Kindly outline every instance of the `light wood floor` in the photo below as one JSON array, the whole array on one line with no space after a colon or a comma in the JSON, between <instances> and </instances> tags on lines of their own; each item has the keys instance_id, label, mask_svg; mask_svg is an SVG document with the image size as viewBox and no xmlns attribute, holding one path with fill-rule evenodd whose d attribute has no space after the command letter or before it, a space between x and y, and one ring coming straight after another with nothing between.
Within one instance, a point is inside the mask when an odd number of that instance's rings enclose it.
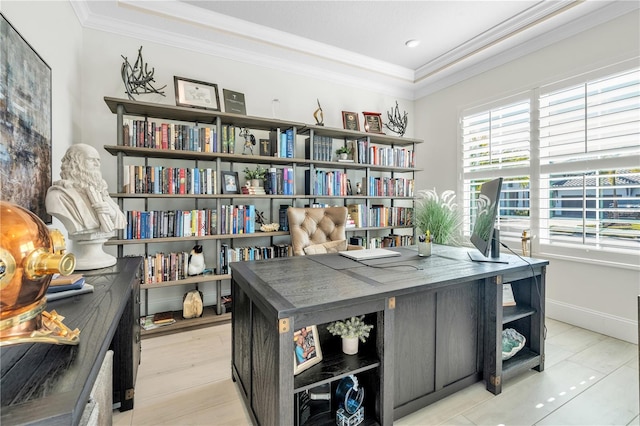
<instances>
[{"instance_id":1,"label":"light wood floor","mask_svg":"<svg viewBox=\"0 0 640 426\"><path fill-rule=\"evenodd\" d=\"M504 384L502 394L495 396L484 389L484 385L480 382L434 404L396 421L397 425L639 425L639 389L638 346L553 320L547 319L546 364L544 372L526 372ZM176 334L142 340L142 361L139 368L135 392L135 409L122 413L114 410L113 425L249 425L250 421L236 388L230 377L231 330L230 323Z\"/></svg>"}]
</instances>

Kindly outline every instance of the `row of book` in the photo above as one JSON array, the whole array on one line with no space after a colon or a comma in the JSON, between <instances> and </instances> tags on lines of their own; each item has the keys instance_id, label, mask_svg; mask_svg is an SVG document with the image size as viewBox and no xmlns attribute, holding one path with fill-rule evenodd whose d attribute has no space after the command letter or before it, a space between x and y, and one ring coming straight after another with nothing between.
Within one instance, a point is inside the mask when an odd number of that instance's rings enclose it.
<instances>
[{"instance_id":1,"label":"row of book","mask_svg":"<svg viewBox=\"0 0 640 426\"><path fill-rule=\"evenodd\" d=\"M305 158L317 161L332 161L333 146L333 140L331 137L314 134L312 139L307 137L305 140Z\"/></svg>"},{"instance_id":2,"label":"row of book","mask_svg":"<svg viewBox=\"0 0 640 426\"><path fill-rule=\"evenodd\" d=\"M127 226L123 233L123 239L146 239L172 237L185 237L213 235L217 233L217 211L214 209L203 209L199 210L174 210L162 211L158 210L146 211L131 210L126 212L127 220Z\"/></svg>"},{"instance_id":3,"label":"row of book","mask_svg":"<svg viewBox=\"0 0 640 426\"><path fill-rule=\"evenodd\" d=\"M414 179L383 177L374 177L370 176L367 181L367 185L364 185L365 178L363 178L363 186L367 188L367 195L372 196L401 197L414 197Z\"/></svg>"},{"instance_id":4,"label":"row of book","mask_svg":"<svg viewBox=\"0 0 640 426\"><path fill-rule=\"evenodd\" d=\"M414 244L413 236L409 235L403 235L391 234L387 236L377 237L373 237L368 240L364 237L360 236L351 236L349 239L349 245L355 245L372 248L394 247L409 246Z\"/></svg>"},{"instance_id":5,"label":"row of book","mask_svg":"<svg viewBox=\"0 0 640 426\"><path fill-rule=\"evenodd\" d=\"M123 174L124 180L123 193L150 194L206 194L210 195L218 193L216 170L211 168L187 168L156 166L130 165L125 165Z\"/></svg>"},{"instance_id":6,"label":"row of book","mask_svg":"<svg viewBox=\"0 0 640 426\"><path fill-rule=\"evenodd\" d=\"M347 177L347 173L340 171L328 171L315 169L313 173L309 170L305 170L305 193L311 195L340 196L348 196L351 191L349 179Z\"/></svg>"},{"instance_id":7,"label":"row of book","mask_svg":"<svg viewBox=\"0 0 640 426\"><path fill-rule=\"evenodd\" d=\"M255 205L222 205L220 215L220 232L223 234L232 234L255 233L255 228L256 214Z\"/></svg>"},{"instance_id":8,"label":"row of book","mask_svg":"<svg viewBox=\"0 0 640 426\"><path fill-rule=\"evenodd\" d=\"M217 135L217 130L215 126L197 124L158 123L144 119L123 119L123 142L125 146L172 150L184 150L197 152L222 153L236 153L236 128L232 125L221 125L221 135ZM410 168L415 167L415 151L404 148L396 148L372 145L365 139L347 142L352 150L353 161L363 164ZM296 136L293 128L283 130L274 130L269 133L269 156L276 156L282 158L295 158L295 152ZM317 161L332 161L333 147L333 138L315 134L312 138L305 138L305 158Z\"/></svg>"},{"instance_id":9,"label":"row of book","mask_svg":"<svg viewBox=\"0 0 640 426\"><path fill-rule=\"evenodd\" d=\"M415 167L415 151L404 148L396 148L383 146L371 145L368 141L364 140L350 141L351 145L353 157L357 163L383 166L409 168Z\"/></svg>"},{"instance_id":10,"label":"row of book","mask_svg":"<svg viewBox=\"0 0 640 426\"><path fill-rule=\"evenodd\" d=\"M185 252L177 252L165 253L159 252L152 255L145 256L142 267L142 284L149 284L181 280L187 278L188 263L189 257L189 253Z\"/></svg>"},{"instance_id":11,"label":"row of book","mask_svg":"<svg viewBox=\"0 0 640 426\"><path fill-rule=\"evenodd\" d=\"M293 255L292 246L287 244L277 244L269 246L241 247L232 248L225 244L221 245L221 246L220 260L222 265L227 265L232 262L247 261L270 259L280 257L289 257ZM223 266L221 270L226 270Z\"/></svg>"},{"instance_id":12,"label":"row of book","mask_svg":"<svg viewBox=\"0 0 640 426\"><path fill-rule=\"evenodd\" d=\"M271 149L277 150L271 154L275 155L280 158L294 158L295 154L295 137L294 130L291 128L281 131L280 129L271 131L269 135L270 145Z\"/></svg>"},{"instance_id":13,"label":"row of book","mask_svg":"<svg viewBox=\"0 0 640 426\"><path fill-rule=\"evenodd\" d=\"M349 204L347 207L349 216L354 222L356 228L368 227L403 226L411 226L413 222L413 208L409 207L373 205L368 209L365 204Z\"/></svg>"},{"instance_id":14,"label":"row of book","mask_svg":"<svg viewBox=\"0 0 640 426\"><path fill-rule=\"evenodd\" d=\"M275 195L294 195L294 175L293 168L287 167L282 168L269 168L266 174L265 181L265 193Z\"/></svg>"},{"instance_id":15,"label":"row of book","mask_svg":"<svg viewBox=\"0 0 640 426\"><path fill-rule=\"evenodd\" d=\"M236 128L232 125L222 125L221 129L222 133L219 138L215 126L168 123L158 123L144 119L123 119L123 142L125 146L171 150L181 150L199 152L208 152L235 153Z\"/></svg>"}]
</instances>

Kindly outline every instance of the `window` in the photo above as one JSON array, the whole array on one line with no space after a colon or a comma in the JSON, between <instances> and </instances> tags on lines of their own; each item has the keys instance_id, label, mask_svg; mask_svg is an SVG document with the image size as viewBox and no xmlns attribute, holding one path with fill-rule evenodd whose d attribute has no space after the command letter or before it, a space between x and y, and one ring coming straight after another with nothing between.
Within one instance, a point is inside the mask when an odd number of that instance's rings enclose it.
<instances>
[{"instance_id":1,"label":"window","mask_svg":"<svg viewBox=\"0 0 640 426\"><path fill-rule=\"evenodd\" d=\"M482 183L496 177L503 176L503 183L498 220L502 237L519 237L523 230L530 230L530 189L529 185L531 124L530 119L530 100L517 100L508 105L464 117L462 121L463 151L464 235L469 236L475 223L476 201Z\"/></svg>"},{"instance_id":2,"label":"window","mask_svg":"<svg viewBox=\"0 0 640 426\"><path fill-rule=\"evenodd\" d=\"M540 97L540 188L541 210L540 233L541 243L579 245L603 249L640 249L640 147L640 70L633 70L565 88L542 93Z\"/></svg>"},{"instance_id":3,"label":"window","mask_svg":"<svg viewBox=\"0 0 640 426\"><path fill-rule=\"evenodd\" d=\"M474 200L482 182L500 176L504 176L499 217L500 234L506 239L520 237L522 230L531 230L538 238L537 244L544 248L557 247L600 251L638 253L640 249L640 70L636 69L572 84L559 84L534 90L528 94L528 99L516 102L505 101L485 111L466 113L462 119L462 162L464 193L465 235L470 233L475 211Z\"/></svg>"}]
</instances>

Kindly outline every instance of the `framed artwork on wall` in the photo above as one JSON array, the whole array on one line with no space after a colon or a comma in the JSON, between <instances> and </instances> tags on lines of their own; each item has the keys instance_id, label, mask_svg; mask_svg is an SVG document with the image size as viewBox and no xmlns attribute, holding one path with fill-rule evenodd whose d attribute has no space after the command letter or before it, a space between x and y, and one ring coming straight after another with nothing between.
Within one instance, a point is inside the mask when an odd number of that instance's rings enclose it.
<instances>
[{"instance_id":1,"label":"framed artwork on wall","mask_svg":"<svg viewBox=\"0 0 640 426\"><path fill-rule=\"evenodd\" d=\"M174 76L175 93L176 105L197 108L220 111L220 104L217 84L210 83Z\"/></svg>"},{"instance_id":2,"label":"framed artwork on wall","mask_svg":"<svg viewBox=\"0 0 640 426\"><path fill-rule=\"evenodd\" d=\"M0 12L0 93L4 95L6 114L0 124L0 198L21 206L33 212L48 225L52 223L51 216L46 213L45 200L47 191L52 182L52 119L51 94L52 88L51 69L43 59L17 31Z\"/></svg>"}]
</instances>

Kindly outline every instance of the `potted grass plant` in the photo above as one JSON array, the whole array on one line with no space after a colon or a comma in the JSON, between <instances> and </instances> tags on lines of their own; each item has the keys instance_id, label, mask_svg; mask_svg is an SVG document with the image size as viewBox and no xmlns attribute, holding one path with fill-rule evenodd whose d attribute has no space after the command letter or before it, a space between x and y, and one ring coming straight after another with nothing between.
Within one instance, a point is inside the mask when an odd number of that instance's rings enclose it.
<instances>
[{"instance_id":1,"label":"potted grass plant","mask_svg":"<svg viewBox=\"0 0 640 426\"><path fill-rule=\"evenodd\" d=\"M439 196L435 189L429 190L421 190L417 192L417 196L416 205L414 211L415 223L419 231L419 243L429 238L429 242L433 241L437 244L450 245L458 245L459 230L462 222L460 213L455 202L456 193L448 189Z\"/></svg>"},{"instance_id":2,"label":"potted grass plant","mask_svg":"<svg viewBox=\"0 0 640 426\"><path fill-rule=\"evenodd\" d=\"M366 324L364 321L364 315L361 316L352 316L351 318L344 320L332 322L327 327L327 329L331 334L342 337L342 348L344 353L350 355L358 353L358 342L360 341L365 342L374 326Z\"/></svg>"}]
</instances>

